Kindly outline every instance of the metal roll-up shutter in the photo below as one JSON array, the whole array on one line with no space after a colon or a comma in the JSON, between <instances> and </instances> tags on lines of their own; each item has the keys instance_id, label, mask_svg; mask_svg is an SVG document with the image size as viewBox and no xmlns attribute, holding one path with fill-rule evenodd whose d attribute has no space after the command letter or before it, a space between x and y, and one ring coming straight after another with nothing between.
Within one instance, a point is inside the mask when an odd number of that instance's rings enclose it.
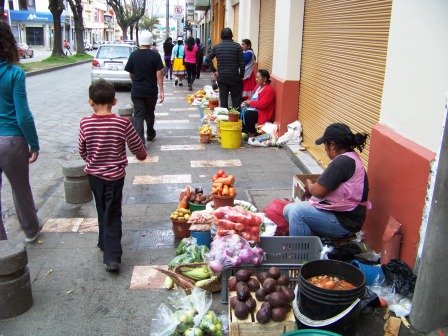
<instances>
[{"instance_id":1,"label":"metal roll-up shutter","mask_svg":"<svg viewBox=\"0 0 448 336\"><path fill-rule=\"evenodd\" d=\"M328 125L335 122L340 122L348 124L353 132L364 132L371 133L372 127L378 122L379 118L383 86L388 40L392 0L307 0L305 4L304 24L298 116L303 128L303 144L316 159L324 165L328 164L329 160L322 145L317 147L313 141L321 136ZM368 162L369 142L361 155L364 165Z\"/></svg>"},{"instance_id":2,"label":"metal roll-up shutter","mask_svg":"<svg viewBox=\"0 0 448 336\"><path fill-rule=\"evenodd\" d=\"M265 69L272 73L272 64L274 41L275 17L275 12L276 0L262 0L260 4L260 18L259 23L260 27L259 32L259 37L258 46L259 44L257 59L258 65L258 69ZM251 38L249 37L243 37L246 38Z\"/></svg>"}]
</instances>

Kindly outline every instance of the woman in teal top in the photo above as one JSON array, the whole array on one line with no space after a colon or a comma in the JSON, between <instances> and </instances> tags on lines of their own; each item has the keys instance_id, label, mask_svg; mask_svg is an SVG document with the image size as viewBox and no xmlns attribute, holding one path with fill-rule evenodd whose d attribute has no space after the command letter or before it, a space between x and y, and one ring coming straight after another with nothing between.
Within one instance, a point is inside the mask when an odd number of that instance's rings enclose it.
<instances>
[{"instance_id":1,"label":"woman in teal top","mask_svg":"<svg viewBox=\"0 0 448 336\"><path fill-rule=\"evenodd\" d=\"M40 230L39 223L29 181L29 164L37 160L39 152L39 144L33 116L28 105L25 83L25 72L15 64L20 60L15 39L8 24L0 19L0 77L0 187L1 189L3 171L11 186L18 220L26 236L25 241L30 242L35 241ZM6 230L0 215L0 240L7 240ZM0 214L1 212L1 198L0 200Z\"/></svg>"}]
</instances>

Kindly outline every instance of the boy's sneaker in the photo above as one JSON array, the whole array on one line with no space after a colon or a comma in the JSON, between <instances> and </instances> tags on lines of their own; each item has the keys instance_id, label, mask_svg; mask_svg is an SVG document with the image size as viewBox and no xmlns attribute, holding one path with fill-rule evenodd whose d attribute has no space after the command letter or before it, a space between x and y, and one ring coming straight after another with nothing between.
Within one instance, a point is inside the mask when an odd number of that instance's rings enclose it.
<instances>
[{"instance_id":1,"label":"boy's sneaker","mask_svg":"<svg viewBox=\"0 0 448 336\"><path fill-rule=\"evenodd\" d=\"M111 263L106 263L105 266L106 271L111 272L119 272L120 266L120 264L116 262L109 262Z\"/></svg>"},{"instance_id":2,"label":"boy's sneaker","mask_svg":"<svg viewBox=\"0 0 448 336\"><path fill-rule=\"evenodd\" d=\"M39 222L38 230L35 235L31 236L32 237L27 237L26 235L25 240L25 242L28 243L32 243L36 240L39 235L41 230L42 230L43 226L43 224Z\"/></svg>"},{"instance_id":3,"label":"boy's sneaker","mask_svg":"<svg viewBox=\"0 0 448 336\"><path fill-rule=\"evenodd\" d=\"M179 85L178 84L178 80L176 78L175 82L175 86Z\"/></svg>"},{"instance_id":4,"label":"boy's sneaker","mask_svg":"<svg viewBox=\"0 0 448 336\"><path fill-rule=\"evenodd\" d=\"M181 82L180 81L179 86L183 86L183 83Z\"/></svg>"}]
</instances>

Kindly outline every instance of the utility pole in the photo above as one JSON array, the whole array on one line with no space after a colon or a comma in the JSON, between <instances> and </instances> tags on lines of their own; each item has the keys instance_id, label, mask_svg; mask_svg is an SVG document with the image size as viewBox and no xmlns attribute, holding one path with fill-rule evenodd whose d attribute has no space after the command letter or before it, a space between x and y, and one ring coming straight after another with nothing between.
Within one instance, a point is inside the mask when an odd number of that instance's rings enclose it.
<instances>
[{"instance_id":1,"label":"utility pole","mask_svg":"<svg viewBox=\"0 0 448 336\"><path fill-rule=\"evenodd\" d=\"M448 197L446 192L448 188L448 98L445 108L445 125L443 132L442 140L438 155L438 164L436 172L435 183L428 220L428 225L423 247L424 251L418 271L416 284L413 297L410 318L412 326L421 332L429 332L448 327L448 310L445 308L448 301L448 292L446 284L446 280L448 272L448 250L446 246L446 238L448 235L448 227L447 223L448 213Z\"/></svg>"},{"instance_id":2,"label":"utility pole","mask_svg":"<svg viewBox=\"0 0 448 336\"><path fill-rule=\"evenodd\" d=\"M166 38L168 38L170 33L169 18L169 0L166 0Z\"/></svg>"}]
</instances>

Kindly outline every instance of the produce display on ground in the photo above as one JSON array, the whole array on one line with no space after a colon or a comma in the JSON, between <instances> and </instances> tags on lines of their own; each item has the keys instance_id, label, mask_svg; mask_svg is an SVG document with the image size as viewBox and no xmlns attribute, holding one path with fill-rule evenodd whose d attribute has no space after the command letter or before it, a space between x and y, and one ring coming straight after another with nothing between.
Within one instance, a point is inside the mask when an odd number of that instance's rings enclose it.
<instances>
[{"instance_id":1,"label":"produce display on ground","mask_svg":"<svg viewBox=\"0 0 448 336\"><path fill-rule=\"evenodd\" d=\"M151 324L150 336L223 336L223 326L226 321L225 317L218 317L214 311L210 310L212 299L211 294L206 291L197 288L193 288L191 294L187 295L181 291L173 292L170 298L171 305L161 304L158 308Z\"/></svg>"},{"instance_id":2,"label":"produce display on ground","mask_svg":"<svg viewBox=\"0 0 448 336\"><path fill-rule=\"evenodd\" d=\"M211 190L213 195L221 196L236 197L236 188L234 187L235 179L233 175L227 175L224 170L220 169L212 177L212 188Z\"/></svg>"},{"instance_id":3,"label":"produce display on ground","mask_svg":"<svg viewBox=\"0 0 448 336\"><path fill-rule=\"evenodd\" d=\"M227 235L237 234L251 242L258 242L260 237L260 228L262 223L262 219L254 213L243 209L227 206L215 209L214 214L217 219L216 223L218 230L216 233L219 237Z\"/></svg>"}]
</instances>

